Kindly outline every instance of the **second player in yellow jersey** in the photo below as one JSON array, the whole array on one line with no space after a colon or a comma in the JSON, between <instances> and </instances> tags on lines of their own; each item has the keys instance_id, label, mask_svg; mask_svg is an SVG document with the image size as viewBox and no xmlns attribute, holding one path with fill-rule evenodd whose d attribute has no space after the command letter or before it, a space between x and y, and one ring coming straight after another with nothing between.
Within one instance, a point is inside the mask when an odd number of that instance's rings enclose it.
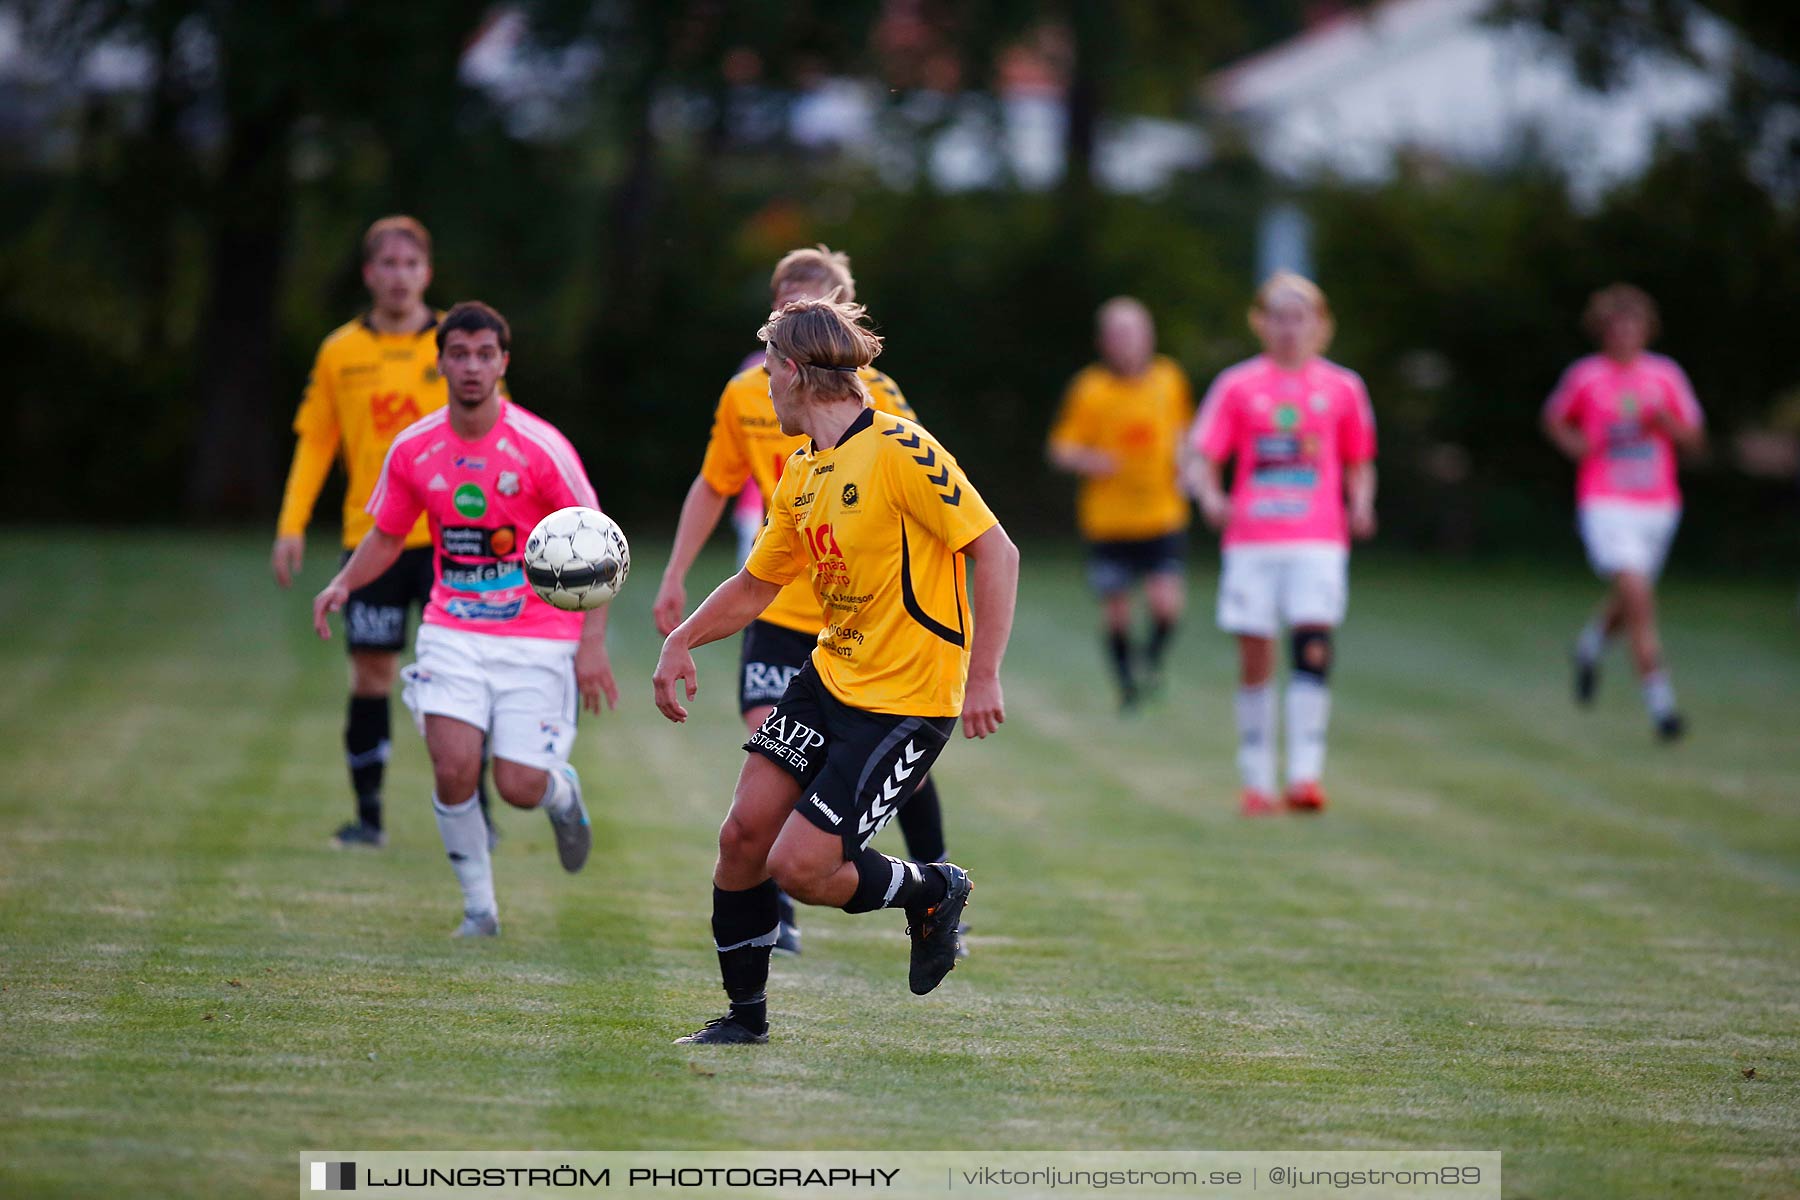
<instances>
[{"instance_id":1,"label":"second player in yellow jersey","mask_svg":"<svg viewBox=\"0 0 1800 1200\"><path fill-rule=\"evenodd\" d=\"M429 232L412 217L394 216L375 221L363 238L363 278L372 302L365 314L333 331L319 347L294 424L297 441L278 520L270 564L278 584L289 587L303 565L306 527L333 463L342 460L347 474L342 519L342 543L346 557L374 527L366 507L394 438L409 425L447 405L447 388L439 372L435 334L440 316L423 299L431 278ZM351 696L344 737L358 817L337 832L337 844L376 847L383 844L381 789L390 746L390 703L411 610L427 603L433 580L431 535L423 515L408 533L400 559L377 579L352 594L343 614L351 667Z\"/></svg>"},{"instance_id":2,"label":"second player in yellow jersey","mask_svg":"<svg viewBox=\"0 0 1800 1200\"><path fill-rule=\"evenodd\" d=\"M1120 690L1121 706L1127 710L1160 685L1163 657L1186 602L1183 576L1188 503L1180 485L1180 447L1195 410L1186 374L1171 359L1155 354L1154 325L1147 308L1131 297L1116 297L1102 306L1097 315L1097 340L1102 360L1082 370L1072 381L1048 440L1051 463L1078 476L1077 523L1089 550L1088 578L1102 605L1107 649ZM1132 591L1141 580L1150 612L1150 629L1139 653L1130 636Z\"/></svg>"},{"instance_id":3,"label":"second player in yellow jersey","mask_svg":"<svg viewBox=\"0 0 1800 1200\"><path fill-rule=\"evenodd\" d=\"M374 524L365 507L394 436L418 419L446 406L447 392L438 368L438 354L434 336L439 314L428 309L412 328L396 332L376 328L372 312L335 329L320 345L293 427L298 440L277 526L280 535L304 534L320 491L334 461L341 457L347 476L342 515L342 538L345 549L354 549ZM407 548L430 545L430 532L422 519L408 535Z\"/></svg>"}]
</instances>

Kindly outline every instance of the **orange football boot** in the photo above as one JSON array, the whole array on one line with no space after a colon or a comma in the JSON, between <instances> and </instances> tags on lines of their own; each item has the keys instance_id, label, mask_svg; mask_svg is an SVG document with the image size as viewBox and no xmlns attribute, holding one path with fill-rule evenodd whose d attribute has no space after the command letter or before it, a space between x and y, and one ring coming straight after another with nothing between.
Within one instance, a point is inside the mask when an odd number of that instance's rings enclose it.
<instances>
[{"instance_id":1,"label":"orange football boot","mask_svg":"<svg viewBox=\"0 0 1800 1200\"><path fill-rule=\"evenodd\" d=\"M1318 813L1322 811L1326 804L1326 798L1319 784L1315 780L1291 784L1285 796L1286 808L1298 812Z\"/></svg>"},{"instance_id":2,"label":"orange football boot","mask_svg":"<svg viewBox=\"0 0 1800 1200\"><path fill-rule=\"evenodd\" d=\"M1244 790L1241 799L1241 814L1247 817L1253 817L1271 815L1279 811L1279 805L1271 798L1263 793L1251 790Z\"/></svg>"}]
</instances>

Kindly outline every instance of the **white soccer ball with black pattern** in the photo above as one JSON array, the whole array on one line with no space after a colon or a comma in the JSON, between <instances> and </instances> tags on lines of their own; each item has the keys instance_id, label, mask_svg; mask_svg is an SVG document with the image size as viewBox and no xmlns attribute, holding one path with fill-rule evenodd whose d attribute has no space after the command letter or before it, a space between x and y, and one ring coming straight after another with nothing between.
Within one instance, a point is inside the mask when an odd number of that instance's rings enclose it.
<instances>
[{"instance_id":1,"label":"white soccer ball with black pattern","mask_svg":"<svg viewBox=\"0 0 1800 1200\"><path fill-rule=\"evenodd\" d=\"M621 590L630 570L630 551L624 532L610 516L588 507L572 506L550 513L533 529L524 546L524 567L527 580L541 598L557 608L572 611L592 610L609 602Z\"/></svg>"}]
</instances>

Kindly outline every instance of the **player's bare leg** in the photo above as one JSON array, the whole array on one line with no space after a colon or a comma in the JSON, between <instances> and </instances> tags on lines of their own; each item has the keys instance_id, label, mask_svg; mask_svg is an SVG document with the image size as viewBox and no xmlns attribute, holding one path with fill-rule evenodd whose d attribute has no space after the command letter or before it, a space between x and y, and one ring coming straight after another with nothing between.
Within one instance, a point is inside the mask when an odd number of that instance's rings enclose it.
<instances>
[{"instance_id":1,"label":"player's bare leg","mask_svg":"<svg viewBox=\"0 0 1800 1200\"><path fill-rule=\"evenodd\" d=\"M503 800L513 807L523 809L542 808L549 820L556 840L561 866L570 873L580 871L591 851L592 833L577 771L566 762L548 769L497 757L492 762L494 780Z\"/></svg>"},{"instance_id":2,"label":"player's bare leg","mask_svg":"<svg viewBox=\"0 0 1800 1200\"><path fill-rule=\"evenodd\" d=\"M1186 597L1185 574L1180 570L1158 572L1149 576L1145 583L1145 594L1150 616L1150 629L1145 648L1143 690L1154 695L1162 686L1164 657L1185 609Z\"/></svg>"},{"instance_id":3,"label":"player's bare leg","mask_svg":"<svg viewBox=\"0 0 1800 1200\"><path fill-rule=\"evenodd\" d=\"M1247 816L1267 815L1278 811L1276 800L1276 691L1273 683L1274 641L1270 636L1238 635L1240 674L1235 706L1239 743L1237 759L1242 783L1242 812Z\"/></svg>"},{"instance_id":4,"label":"player's bare leg","mask_svg":"<svg viewBox=\"0 0 1800 1200\"><path fill-rule=\"evenodd\" d=\"M1574 669L1574 692L1577 703L1586 706L1591 704L1597 691L1599 665L1610 642L1625 626L1625 607L1617 581L1578 636L1572 654Z\"/></svg>"},{"instance_id":5,"label":"player's bare leg","mask_svg":"<svg viewBox=\"0 0 1800 1200\"><path fill-rule=\"evenodd\" d=\"M434 775L433 807L446 852L464 895L464 919L454 936L477 937L498 935L499 925L486 825L474 794L480 774L485 731L464 721L438 714L429 714L424 718L425 737Z\"/></svg>"},{"instance_id":6,"label":"player's bare leg","mask_svg":"<svg viewBox=\"0 0 1800 1200\"><path fill-rule=\"evenodd\" d=\"M852 914L896 907L906 911L912 946L909 986L916 995L931 992L960 959L960 921L973 887L966 872L951 862L922 864L894 859L868 848L846 862L844 840L796 815L788 820L769 855L768 866L780 886L804 903L841 908Z\"/></svg>"},{"instance_id":7,"label":"player's bare leg","mask_svg":"<svg viewBox=\"0 0 1800 1200\"><path fill-rule=\"evenodd\" d=\"M749 1044L767 1041L766 989L769 961L780 923L777 885L768 872L768 855L799 797L799 785L788 773L760 755L750 753L742 766L729 812L720 828L713 884L712 926L722 979L730 1004L728 1012L693 1034L677 1040L679 1044Z\"/></svg>"},{"instance_id":8,"label":"player's bare leg","mask_svg":"<svg viewBox=\"0 0 1800 1200\"><path fill-rule=\"evenodd\" d=\"M802 936L798 923L796 906L790 897L778 889L777 900L779 916L778 934L774 947L775 952L795 956L802 952ZM744 711L743 716L748 732L754 733L773 710L774 705L759 705Z\"/></svg>"}]
</instances>

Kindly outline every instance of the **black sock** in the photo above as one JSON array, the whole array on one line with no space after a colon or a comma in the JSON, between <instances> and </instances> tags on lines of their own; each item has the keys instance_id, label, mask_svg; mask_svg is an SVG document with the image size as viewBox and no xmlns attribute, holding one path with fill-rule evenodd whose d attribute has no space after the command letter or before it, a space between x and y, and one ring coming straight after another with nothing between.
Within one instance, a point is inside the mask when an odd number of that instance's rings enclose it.
<instances>
[{"instance_id":1,"label":"black sock","mask_svg":"<svg viewBox=\"0 0 1800 1200\"><path fill-rule=\"evenodd\" d=\"M1123 694L1129 697L1135 692L1131 659L1131 650L1128 632L1123 630L1113 630L1108 633L1107 644L1115 675Z\"/></svg>"},{"instance_id":2,"label":"black sock","mask_svg":"<svg viewBox=\"0 0 1800 1200\"><path fill-rule=\"evenodd\" d=\"M1166 650L1176 628L1175 622L1156 618L1152 624L1146 652L1146 660L1153 671L1160 668Z\"/></svg>"},{"instance_id":3,"label":"black sock","mask_svg":"<svg viewBox=\"0 0 1800 1200\"><path fill-rule=\"evenodd\" d=\"M857 888L851 900L842 907L844 911L852 913L869 912L884 908L918 909L937 904L947 893L948 883L943 873L931 867L894 859L872 849L865 849L853 860L858 873Z\"/></svg>"},{"instance_id":4,"label":"black sock","mask_svg":"<svg viewBox=\"0 0 1800 1200\"><path fill-rule=\"evenodd\" d=\"M380 829L382 824L382 805L381 792L386 764L390 750L390 709L388 697L352 697L349 701L344 741L353 790L356 796L359 820L374 829Z\"/></svg>"},{"instance_id":5,"label":"black sock","mask_svg":"<svg viewBox=\"0 0 1800 1200\"><path fill-rule=\"evenodd\" d=\"M714 886L712 926L724 987L730 999L730 1017L756 1033L766 1032L766 988L771 950L776 939L778 922L778 890L772 879L744 891L730 891Z\"/></svg>"},{"instance_id":6,"label":"black sock","mask_svg":"<svg viewBox=\"0 0 1800 1200\"><path fill-rule=\"evenodd\" d=\"M909 855L916 862L942 862L947 856L940 801L933 777L928 776L903 806L897 817Z\"/></svg>"}]
</instances>

